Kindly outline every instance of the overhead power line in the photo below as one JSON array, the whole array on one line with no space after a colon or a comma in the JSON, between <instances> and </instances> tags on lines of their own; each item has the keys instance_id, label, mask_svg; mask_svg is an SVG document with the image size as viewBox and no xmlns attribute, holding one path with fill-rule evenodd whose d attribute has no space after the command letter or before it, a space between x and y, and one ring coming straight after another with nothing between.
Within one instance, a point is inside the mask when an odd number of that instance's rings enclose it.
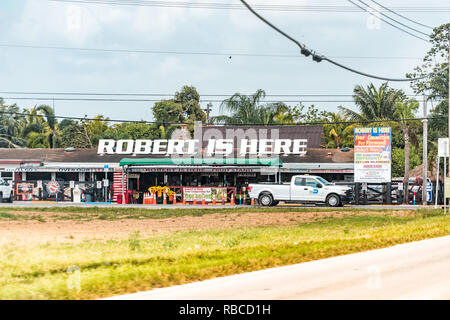
<instances>
[{"instance_id":1,"label":"overhead power line","mask_svg":"<svg viewBox=\"0 0 450 320\"><path fill-rule=\"evenodd\" d=\"M437 74L444 71L449 67L448 65L440 70L439 71L430 73L421 77L413 78L391 78L374 75L363 72L344 65L333 60L323 55L316 53L313 49L308 48L297 40L290 36L267 20L259 14L249 5L244 0L240 0L254 15L266 24L279 33L296 44L300 48L303 55L308 56L312 54L313 60L317 62L321 62L323 60L327 61L339 67L351 72L368 77L372 78L386 81L405 82L409 82L424 79L432 75Z\"/></svg>"},{"instance_id":2,"label":"overhead power line","mask_svg":"<svg viewBox=\"0 0 450 320\"><path fill-rule=\"evenodd\" d=\"M402 15L393 10L386 7L376 1L372 0L370 0L374 3L383 9L384 9L404 19L426 28L433 29L433 27L426 25L409 18Z\"/></svg>"},{"instance_id":3,"label":"overhead power line","mask_svg":"<svg viewBox=\"0 0 450 320\"><path fill-rule=\"evenodd\" d=\"M73 96L141 96L164 97L174 97L174 94L166 93L116 93L94 92L42 92L32 91L34 92L26 91L0 91L0 94L15 95L34 95ZM290 94L265 94L265 97L352 97L355 95L353 94L294 94L288 93ZM222 93L220 94L200 94L201 97L231 97L236 93ZM411 97L424 96L419 94L407 94L405 95ZM253 96L253 94L240 94L243 96Z\"/></svg>"},{"instance_id":4,"label":"overhead power line","mask_svg":"<svg viewBox=\"0 0 450 320\"><path fill-rule=\"evenodd\" d=\"M293 124L291 123L283 123L279 124L275 123L271 124L254 123L234 124L215 124L219 126L285 126L318 125L345 124L381 123L394 122L415 121L441 119L447 118L447 116L438 116L440 117L424 118L393 119L391 120L378 120L356 121L323 122L310 122ZM57 119L63 119L83 121L117 122L122 123L137 123L154 124L177 125L189 125L194 123L180 122L149 121L139 120L125 120L102 118L94 118L82 117L64 116L54 115L49 117ZM47 118L47 116L42 114L37 114L19 113L4 111L0 111L0 114L7 114L19 117L34 117Z\"/></svg>"},{"instance_id":5,"label":"overhead power line","mask_svg":"<svg viewBox=\"0 0 450 320\"><path fill-rule=\"evenodd\" d=\"M47 101L85 101L108 102L158 102L163 101L160 99L142 99L120 98L82 98L62 97L64 98L54 97L6 97L6 96L2 99L11 100L24 100ZM277 100L265 100L262 102L271 103L283 102L290 103L300 103L298 102L307 103L348 103L355 102L352 100L300 100L302 99L294 100L286 100L281 99ZM211 99L202 99L198 102L222 102L225 100Z\"/></svg>"},{"instance_id":6,"label":"overhead power line","mask_svg":"<svg viewBox=\"0 0 450 320\"><path fill-rule=\"evenodd\" d=\"M362 6L359 5L351 0L346 0L349 2L370 14L371 15L397 29L414 37L423 41L428 42L428 40L419 36L400 27L396 25L395 25L388 21L378 16L366 8ZM369 9L370 7L370 6L359 0L358 0L359 2L365 4ZM389 17L388 18L392 20L400 24L402 24ZM387 16L380 12L379 12L382 16ZM419 31L417 32L427 35Z\"/></svg>"},{"instance_id":7,"label":"overhead power line","mask_svg":"<svg viewBox=\"0 0 450 320\"><path fill-rule=\"evenodd\" d=\"M398 24L409 29L418 33L424 35L428 37L430 35L419 30L409 26L387 15L380 11L379 9L375 8L375 9L365 2L361 0L356 0L358 1L369 8L371 8L378 12L381 15Z\"/></svg>"},{"instance_id":8,"label":"overhead power line","mask_svg":"<svg viewBox=\"0 0 450 320\"><path fill-rule=\"evenodd\" d=\"M11 48L40 49L59 50L63 50L101 52L124 53L153 54L185 55L221 56L229 58L234 56L247 57L295 58L298 59L299 55L280 54L262 53L223 52L193 51L177 51L155 50L143 50L121 49L95 48L72 47L60 46L46 46L38 45L14 44L0 43L0 47ZM332 56L332 58L349 59L377 59L381 60L385 59L400 60L423 60L419 57L391 56L382 57L384 56Z\"/></svg>"},{"instance_id":9,"label":"overhead power line","mask_svg":"<svg viewBox=\"0 0 450 320\"><path fill-rule=\"evenodd\" d=\"M55 2L61 2L87 4L106 4L113 5L136 6L162 7L169 8L209 9L230 10L246 10L238 4L230 3L206 2L174 1L157 1L119 0L48 0ZM263 11L284 11L291 12L295 11L318 12L360 12L359 10L351 6L310 5L271 4L253 4L254 8ZM403 12L438 13L441 13L450 10L450 8L445 6L403 6L401 7L391 7L392 10ZM383 9L384 10L389 11L388 7Z\"/></svg>"},{"instance_id":10,"label":"overhead power line","mask_svg":"<svg viewBox=\"0 0 450 320\"><path fill-rule=\"evenodd\" d=\"M41 101L74 101L97 102L133 102L137 103L142 102L160 102L165 100L163 99L143 99L121 98L89 98L83 97L79 98L69 97L14 97L3 96L2 98L5 100L18 100ZM306 99L308 100L297 98L299 99L291 100L286 99L268 100L261 101L264 103L325 103L354 103L354 100L348 100L326 99L327 100L319 99ZM209 99L200 99L199 102L207 102L222 103L226 99Z\"/></svg>"}]
</instances>

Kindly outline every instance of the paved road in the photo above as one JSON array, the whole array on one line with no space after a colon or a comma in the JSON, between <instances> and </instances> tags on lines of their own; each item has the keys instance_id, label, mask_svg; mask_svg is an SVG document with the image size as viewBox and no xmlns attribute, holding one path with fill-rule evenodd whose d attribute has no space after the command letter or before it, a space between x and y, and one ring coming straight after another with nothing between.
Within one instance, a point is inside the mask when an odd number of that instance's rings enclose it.
<instances>
[{"instance_id":1,"label":"paved road","mask_svg":"<svg viewBox=\"0 0 450 320\"><path fill-rule=\"evenodd\" d=\"M46 202L16 201L13 203L0 203L0 207L67 207L103 207L128 208L132 207L149 209L176 208L226 208L251 207L249 206L241 206L237 205L233 206L229 205L217 205L213 207L212 205L205 205L207 206L197 205L156 205L128 204L126 205L114 203L110 204L106 203L83 203L61 202ZM336 210L342 210L348 208L375 209L389 209L406 210L423 208L424 206L420 205L412 206L414 205L346 205L343 207L333 209ZM322 205L318 206L311 205L291 204L280 204L275 208L284 208L288 207L297 208L309 208L313 207L322 208L328 208ZM430 208L434 208L434 206L425 206Z\"/></svg>"},{"instance_id":2,"label":"paved road","mask_svg":"<svg viewBox=\"0 0 450 320\"><path fill-rule=\"evenodd\" d=\"M275 268L188 284L110 298L113 299L199 299L203 300L214 299L333 299L450 299L450 236L405 244L387 248L342 256L283 267Z\"/></svg>"}]
</instances>

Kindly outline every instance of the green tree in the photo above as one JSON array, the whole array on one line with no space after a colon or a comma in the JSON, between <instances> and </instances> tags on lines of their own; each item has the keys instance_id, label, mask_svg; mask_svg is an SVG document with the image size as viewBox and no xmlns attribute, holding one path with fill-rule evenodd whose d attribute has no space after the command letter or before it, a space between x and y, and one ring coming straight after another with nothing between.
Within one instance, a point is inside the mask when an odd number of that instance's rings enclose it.
<instances>
[{"instance_id":1,"label":"green tree","mask_svg":"<svg viewBox=\"0 0 450 320\"><path fill-rule=\"evenodd\" d=\"M294 107L281 104L277 107L277 108L275 112L274 120L276 123L285 124L294 124L298 121L295 120L298 118L299 114L298 108L295 105Z\"/></svg>"},{"instance_id":2,"label":"green tree","mask_svg":"<svg viewBox=\"0 0 450 320\"><path fill-rule=\"evenodd\" d=\"M233 124L260 124L264 125L276 123L276 119L279 115L280 108L285 107L281 102L277 103L260 103L265 97L265 90L260 89L250 96L244 95L237 93L222 102L221 107L221 111L226 110L232 114L230 116L226 115L217 116L212 119L214 123Z\"/></svg>"},{"instance_id":3,"label":"green tree","mask_svg":"<svg viewBox=\"0 0 450 320\"><path fill-rule=\"evenodd\" d=\"M419 104L415 99L411 99L404 102L398 102L395 104L394 113L395 118L399 120L398 123L403 133L404 145L404 173L403 178L404 190L409 190L408 184L409 184L410 157L410 127L411 123L406 119L410 119L414 118L419 106ZM408 205L408 197L404 197L404 203Z\"/></svg>"},{"instance_id":4,"label":"green tree","mask_svg":"<svg viewBox=\"0 0 450 320\"><path fill-rule=\"evenodd\" d=\"M63 120L59 123L59 127L61 131L62 130L68 127L76 124L76 121L71 119L65 119Z\"/></svg>"},{"instance_id":5,"label":"green tree","mask_svg":"<svg viewBox=\"0 0 450 320\"><path fill-rule=\"evenodd\" d=\"M411 83L411 87L416 94L423 94L427 95L429 101L436 103L435 107L431 112L431 119L429 124L430 132L429 136L432 141L440 137L447 137L448 135L448 108L448 95L449 71L448 69L443 72L434 74L421 80L415 81ZM450 31L450 22L434 29L430 37L430 41L432 46L425 56L421 65L416 67L412 73L406 75L412 78L425 76L430 73L439 71L448 65L448 54Z\"/></svg>"},{"instance_id":6,"label":"green tree","mask_svg":"<svg viewBox=\"0 0 450 320\"><path fill-rule=\"evenodd\" d=\"M132 123L125 123L109 128L105 133L103 138L108 138L117 140L124 139L131 139L135 140L140 139L156 139L160 138L161 134L158 125L154 124L150 125L143 122L136 122Z\"/></svg>"},{"instance_id":7,"label":"green tree","mask_svg":"<svg viewBox=\"0 0 450 320\"><path fill-rule=\"evenodd\" d=\"M328 116L331 123L324 126L325 139L327 148L334 148L353 147L354 143L354 129L357 124L347 124L348 118L340 113L330 112Z\"/></svg>"},{"instance_id":8,"label":"green tree","mask_svg":"<svg viewBox=\"0 0 450 320\"><path fill-rule=\"evenodd\" d=\"M26 140L20 137L20 123L18 113L20 113L20 109L17 105L5 106L2 98L0 98L0 147L5 148L20 148L26 145Z\"/></svg>"},{"instance_id":9,"label":"green tree","mask_svg":"<svg viewBox=\"0 0 450 320\"><path fill-rule=\"evenodd\" d=\"M106 118L102 115L98 115L92 120L86 120L84 123L89 136L90 141L93 146L98 146L98 141L103 138L105 133L109 128L109 118Z\"/></svg>"},{"instance_id":10,"label":"green tree","mask_svg":"<svg viewBox=\"0 0 450 320\"><path fill-rule=\"evenodd\" d=\"M394 107L396 102L403 101L405 96L403 91L390 88L387 83L383 83L378 89L372 83L365 88L359 85L357 85L354 89L353 99L359 112L340 106L339 108L343 113L346 116L350 119L356 121L360 121L387 120L394 119Z\"/></svg>"},{"instance_id":11,"label":"green tree","mask_svg":"<svg viewBox=\"0 0 450 320\"><path fill-rule=\"evenodd\" d=\"M27 148L50 148L49 143L48 136L38 132L32 131L27 134Z\"/></svg>"},{"instance_id":12,"label":"green tree","mask_svg":"<svg viewBox=\"0 0 450 320\"><path fill-rule=\"evenodd\" d=\"M403 148L392 148L392 177L402 177L406 171L405 164L405 153ZM422 163L422 161L418 151L413 145L410 145L410 151L411 149L410 155L408 171L408 176L410 170L416 167Z\"/></svg>"},{"instance_id":13,"label":"green tree","mask_svg":"<svg viewBox=\"0 0 450 320\"><path fill-rule=\"evenodd\" d=\"M94 148L94 145L92 141L86 124L84 121L80 121L67 126L62 130L61 135L61 139L60 146L64 148L71 147L84 149L82 148Z\"/></svg>"},{"instance_id":14,"label":"green tree","mask_svg":"<svg viewBox=\"0 0 450 320\"><path fill-rule=\"evenodd\" d=\"M40 115L42 115L37 109L37 105L29 109L25 108L22 113L26 115L20 118L19 125L20 137L26 140L26 146L31 148L28 137L31 133L35 133L33 139L34 141L38 140L42 141L47 140L46 147L48 147L48 138L45 133L46 129L46 123L45 118ZM36 134L41 137L37 138ZM36 143L34 142L31 144L36 145Z\"/></svg>"},{"instance_id":15,"label":"green tree","mask_svg":"<svg viewBox=\"0 0 450 320\"><path fill-rule=\"evenodd\" d=\"M163 139L170 138L174 130L181 127L175 123L182 123L186 121L186 120L182 104L174 101L175 100L165 100L155 103L153 110L153 116L156 122L155 126L158 126L159 133L159 137ZM153 132L155 129L153 126Z\"/></svg>"},{"instance_id":16,"label":"green tree","mask_svg":"<svg viewBox=\"0 0 450 320\"><path fill-rule=\"evenodd\" d=\"M56 146L57 125L57 121L55 117L54 111L50 106L46 105L41 105L36 108L36 110L42 112L43 115L45 115L47 127L48 127L47 133L48 139L48 144L50 148L55 148Z\"/></svg>"},{"instance_id":17,"label":"green tree","mask_svg":"<svg viewBox=\"0 0 450 320\"><path fill-rule=\"evenodd\" d=\"M300 103L300 105L296 107L293 111L293 112L296 116L295 117L297 123L308 123L312 124L317 123L321 123L328 122L330 118L330 114L328 111L320 110L313 105L310 105L307 109L304 105Z\"/></svg>"},{"instance_id":18,"label":"green tree","mask_svg":"<svg viewBox=\"0 0 450 320\"><path fill-rule=\"evenodd\" d=\"M175 92L174 102L181 104L186 121L190 123L194 123L196 121L206 122L206 113L201 109L200 104L200 96L195 87L191 86L184 86L180 92Z\"/></svg>"}]
</instances>

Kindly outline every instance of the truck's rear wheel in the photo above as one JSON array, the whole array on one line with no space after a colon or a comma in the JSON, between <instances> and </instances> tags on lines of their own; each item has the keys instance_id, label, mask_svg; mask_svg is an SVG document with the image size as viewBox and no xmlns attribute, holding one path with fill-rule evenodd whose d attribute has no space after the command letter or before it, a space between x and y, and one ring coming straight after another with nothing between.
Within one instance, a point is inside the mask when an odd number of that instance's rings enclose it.
<instances>
[{"instance_id":1,"label":"truck's rear wheel","mask_svg":"<svg viewBox=\"0 0 450 320\"><path fill-rule=\"evenodd\" d=\"M9 203L13 203L13 195L11 192L10 198L8 200Z\"/></svg>"},{"instance_id":2,"label":"truck's rear wheel","mask_svg":"<svg viewBox=\"0 0 450 320\"><path fill-rule=\"evenodd\" d=\"M266 193L259 195L259 203L263 206L271 206L273 202L273 198L271 194L267 193Z\"/></svg>"},{"instance_id":3,"label":"truck's rear wheel","mask_svg":"<svg viewBox=\"0 0 450 320\"><path fill-rule=\"evenodd\" d=\"M341 202L341 200L339 196L335 194L332 194L328 196L326 200L327 205L331 207L336 207L340 206Z\"/></svg>"},{"instance_id":4,"label":"truck's rear wheel","mask_svg":"<svg viewBox=\"0 0 450 320\"><path fill-rule=\"evenodd\" d=\"M0 203L4 202L3 201L3 194L4 193L0 192Z\"/></svg>"}]
</instances>

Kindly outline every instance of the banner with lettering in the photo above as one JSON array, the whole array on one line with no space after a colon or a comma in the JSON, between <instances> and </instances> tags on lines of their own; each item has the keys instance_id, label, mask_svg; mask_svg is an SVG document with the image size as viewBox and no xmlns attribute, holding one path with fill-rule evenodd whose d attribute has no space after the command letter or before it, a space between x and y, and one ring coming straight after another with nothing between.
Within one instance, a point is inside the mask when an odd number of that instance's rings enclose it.
<instances>
[{"instance_id":1,"label":"banner with lettering","mask_svg":"<svg viewBox=\"0 0 450 320\"><path fill-rule=\"evenodd\" d=\"M391 182L391 168L392 164L391 153L391 127L383 127L363 128L359 127L354 129L354 181L361 183L382 183Z\"/></svg>"}]
</instances>

